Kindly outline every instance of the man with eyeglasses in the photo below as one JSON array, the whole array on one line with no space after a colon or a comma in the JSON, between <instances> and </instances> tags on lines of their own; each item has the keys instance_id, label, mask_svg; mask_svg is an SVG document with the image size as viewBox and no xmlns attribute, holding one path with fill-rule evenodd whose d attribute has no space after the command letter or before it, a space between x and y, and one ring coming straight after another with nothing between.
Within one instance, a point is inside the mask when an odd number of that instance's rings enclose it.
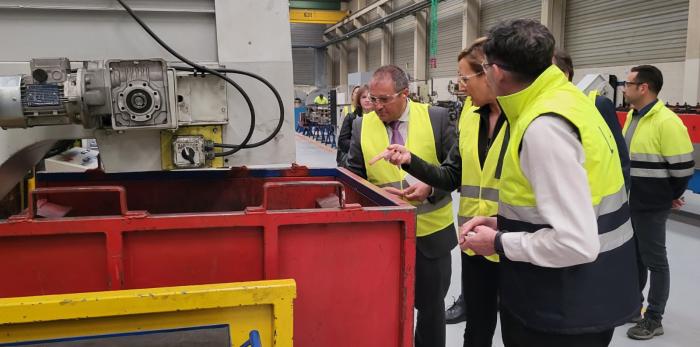
<instances>
[{"instance_id":1,"label":"man with eyeglasses","mask_svg":"<svg viewBox=\"0 0 700 347\"><path fill-rule=\"evenodd\" d=\"M650 65L640 65L631 69L624 84L624 95L631 105L623 131L625 140L630 152L631 162L631 184L630 199L631 217L638 250L639 282L640 289L645 288L648 270L650 274L650 287L648 297L648 306L643 318L626 333L633 339L647 340L664 333L661 321L669 295L670 275L665 243L666 237L666 223L671 208L678 208L685 204L682 197L694 172L693 147L686 128L679 117L665 106L663 102L657 98L663 83L663 76L659 69Z\"/></svg>"},{"instance_id":2,"label":"man with eyeglasses","mask_svg":"<svg viewBox=\"0 0 700 347\"><path fill-rule=\"evenodd\" d=\"M534 20L520 19L497 24L490 30L484 48L486 59L482 65L510 126L510 138L503 158L497 217L475 217L461 227L460 245L482 255L500 254L500 280L501 326L505 346L568 346L609 346L615 327L623 324L640 310L634 245L623 176L613 135L594 105L552 62L554 38L545 26Z\"/></svg>"},{"instance_id":3,"label":"man with eyeglasses","mask_svg":"<svg viewBox=\"0 0 700 347\"><path fill-rule=\"evenodd\" d=\"M425 160L436 165L443 161L456 140L456 130L450 121L447 109L411 101L408 97L408 78L404 71L394 65L386 65L376 70L370 83L370 99L374 106L374 111L354 121L351 142L347 160L347 168L388 192L407 200L417 207L415 282L415 307L418 311L415 335L415 347L444 347L446 342L445 310L444 299L450 284L451 272L451 250L458 244L455 232L451 193L435 189L406 174L401 168L384 161L372 162L374 158L392 144L404 145Z\"/></svg>"}]
</instances>

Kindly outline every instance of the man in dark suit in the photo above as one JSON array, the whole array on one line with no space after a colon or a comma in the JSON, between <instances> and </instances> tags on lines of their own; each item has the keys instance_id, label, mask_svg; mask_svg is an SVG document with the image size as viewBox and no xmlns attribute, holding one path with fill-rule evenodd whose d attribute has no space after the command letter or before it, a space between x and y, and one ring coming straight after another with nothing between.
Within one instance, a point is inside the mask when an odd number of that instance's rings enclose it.
<instances>
[{"instance_id":1,"label":"man in dark suit","mask_svg":"<svg viewBox=\"0 0 700 347\"><path fill-rule=\"evenodd\" d=\"M370 99L374 105L374 111L354 121L350 147L347 159L347 168L390 193L401 197L417 207L417 236L415 300L415 306L418 312L415 340L415 347L434 346L445 347L445 316L444 298L450 285L451 267L450 250L457 245L450 192L434 189L407 174L397 166L392 165L385 161L377 161L376 156L380 154L391 144L402 144L434 165L442 162L457 139L454 126L450 121L447 109L409 101L408 81L406 73L396 66L388 65L375 70L370 86Z\"/></svg>"}]
</instances>

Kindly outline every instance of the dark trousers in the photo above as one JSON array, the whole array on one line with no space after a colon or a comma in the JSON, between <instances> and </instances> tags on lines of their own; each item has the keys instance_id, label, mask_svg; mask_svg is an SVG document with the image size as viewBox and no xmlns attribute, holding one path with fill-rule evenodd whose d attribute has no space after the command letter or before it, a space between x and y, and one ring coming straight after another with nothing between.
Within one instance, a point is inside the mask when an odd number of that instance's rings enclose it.
<instances>
[{"instance_id":1,"label":"dark trousers","mask_svg":"<svg viewBox=\"0 0 700 347\"><path fill-rule=\"evenodd\" d=\"M449 287L451 274L451 256L449 252L444 255L437 258L428 258L423 255L421 251L416 250L415 285L415 307L418 311L415 335L415 347L444 347L446 343L445 305L444 300Z\"/></svg>"},{"instance_id":2,"label":"dark trousers","mask_svg":"<svg viewBox=\"0 0 700 347\"><path fill-rule=\"evenodd\" d=\"M499 279L499 267L498 263L490 261L481 256L469 256L462 251L461 255L462 265L462 292L464 296L466 308L466 326L464 334L464 347L491 347L493 337L497 322Z\"/></svg>"},{"instance_id":3,"label":"dark trousers","mask_svg":"<svg viewBox=\"0 0 700 347\"><path fill-rule=\"evenodd\" d=\"M666 248L666 223L671 210L662 210L660 211L632 211L631 216L637 248L637 254L640 290L643 290L646 284L649 271L650 275L650 287L648 297L647 315L657 320L661 320L669 296L670 286L670 274ZM642 294L642 304L644 299Z\"/></svg>"},{"instance_id":4,"label":"dark trousers","mask_svg":"<svg viewBox=\"0 0 700 347\"><path fill-rule=\"evenodd\" d=\"M546 333L533 330L526 327L506 310L502 308L500 312L502 334L505 347L605 347L610 344L613 334L614 329L610 329L602 332L594 333L570 335Z\"/></svg>"}]
</instances>

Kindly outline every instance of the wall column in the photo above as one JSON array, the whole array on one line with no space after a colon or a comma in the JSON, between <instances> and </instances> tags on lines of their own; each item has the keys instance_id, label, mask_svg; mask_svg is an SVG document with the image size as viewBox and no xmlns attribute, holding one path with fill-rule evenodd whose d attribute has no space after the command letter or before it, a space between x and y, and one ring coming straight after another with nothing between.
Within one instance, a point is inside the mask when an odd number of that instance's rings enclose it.
<instances>
[{"instance_id":1,"label":"wall column","mask_svg":"<svg viewBox=\"0 0 700 347\"><path fill-rule=\"evenodd\" d=\"M462 35L462 47L463 49L467 47L480 36L479 32L480 20L480 0L463 0L463 12Z\"/></svg>"},{"instance_id":2,"label":"wall column","mask_svg":"<svg viewBox=\"0 0 700 347\"><path fill-rule=\"evenodd\" d=\"M427 13L426 11L420 11L415 13L414 45L413 62L413 70L412 75L415 80L426 80L426 72L427 62L426 58L427 52L427 30L428 26Z\"/></svg>"},{"instance_id":3,"label":"wall column","mask_svg":"<svg viewBox=\"0 0 700 347\"><path fill-rule=\"evenodd\" d=\"M563 49L564 45L564 30L566 11L566 0L542 0L541 15L541 23L548 27L550 31L553 35L556 43L554 47Z\"/></svg>"},{"instance_id":4,"label":"wall column","mask_svg":"<svg viewBox=\"0 0 700 347\"><path fill-rule=\"evenodd\" d=\"M391 64L392 60L392 41L393 37L391 28L389 26L385 26L381 28L382 32L381 43L381 66ZM391 6L389 2L385 3L387 4L381 6L376 9L380 17L384 17L389 14L391 10Z\"/></svg>"},{"instance_id":5,"label":"wall column","mask_svg":"<svg viewBox=\"0 0 700 347\"><path fill-rule=\"evenodd\" d=\"M358 72L364 72L368 70L367 62L368 56L367 46L368 48L369 34L365 33L360 35L356 39L358 43L357 56L357 62ZM357 0L357 7L353 10L358 11L366 6L366 0ZM359 20L355 20L353 24L357 27L362 25Z\"/></svg>"},{"instance_id":6,"label":"wall column","mask_svg":"<svg viewBox=\"0 0 700 347\"><path fill-rule=\"evenodd\" d=\"M683 101L689 104L694 105L700 101L700 22L698 22L698 15L700 12L700 0L689 0L688 23L686 45L686 50L683 93Z\"/></svg>"},{"instance_id":7,"label":"wall column","mask_svg":"<svg viewBox=\"0 0 700 347\"><path fill-rule=\"evenodd\" d=\"M314 51L314 85L320 88L325 88L328 84L329 80L329 76L327 67L333 63L329 58L328 49L326 48L315 48Z\"/></svg>"},{"instance_id":8,"label":"wall column","mask_svg":"<svg viewBox=\"0 0 700 347\"><path fill-rule=\"evenodd\" d=\"M347 42L346 40L335 45L337 50L339 66L338 74L338 86L343 87L347 86L348 65ZM339 29L336 29L336 35L340 37L345 33Z\"/></svg>"}]
</instances>

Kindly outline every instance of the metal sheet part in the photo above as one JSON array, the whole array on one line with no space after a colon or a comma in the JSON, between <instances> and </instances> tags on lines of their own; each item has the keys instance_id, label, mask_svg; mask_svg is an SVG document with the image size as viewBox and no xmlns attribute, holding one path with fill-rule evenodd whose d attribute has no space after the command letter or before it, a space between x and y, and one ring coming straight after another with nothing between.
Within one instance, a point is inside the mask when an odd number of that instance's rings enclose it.
<instances>
[{"instance_id":1,"label":"metal sheet part","mask_svg":"<svg viewBox=\"0 0 700 347\"><path fill-rule=\"evenodd\" d=\"M180 328L151 331L116 333L107 335L87 336L77 336L52 340L32 341L23 342L21 346L34 347L94 347L98 346L107 347L195 347L201 346L222 347L231 346L228 325L223 326L201 327ZM16 346L15 342L10 344L0 344L0 346Z\"/></svg>"},{"instance_id":2,"label":"metal sheet part","mask_svg":"<svg viewBox=\"0 0 700 347\"><path fill-rule=\"evenodd\" d=\"M20 88L21 84L21 78L20 74L15 76L0 76L0 126L5 126L25 123L24 122L21 100L21 92Z\"/></svg>"}]
</instances>

